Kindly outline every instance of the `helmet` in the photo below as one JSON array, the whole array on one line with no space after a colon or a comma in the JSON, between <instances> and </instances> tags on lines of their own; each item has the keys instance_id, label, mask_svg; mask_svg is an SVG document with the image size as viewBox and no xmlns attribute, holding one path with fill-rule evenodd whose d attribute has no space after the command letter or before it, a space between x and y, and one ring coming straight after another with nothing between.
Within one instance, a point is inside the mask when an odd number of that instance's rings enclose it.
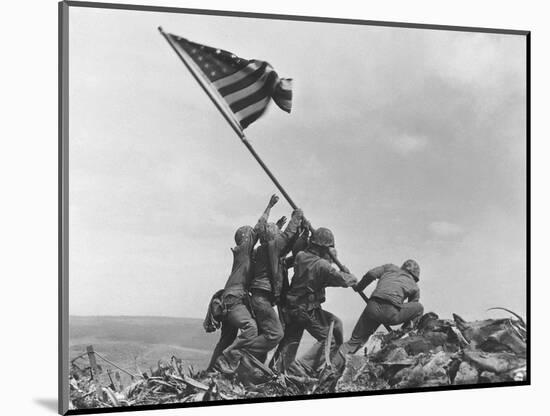
<instances>
[{"instance_id":1,"label":"helmet","mask_svg":"<svg viewBox=\"0 0 550 416\"><path fill-rule=\"evenodd\" d=\"M323 227L319 227L313 231L310 241L313 244L324 247L334 247L335 242L334 240L334 236L331 230Z\"/></svg>"},{"instance_id":2,"label":"helmet","mask_svg":"<svg viewBox=\"0 0 550 416\"><path fill-rule=\"evenodd\" d=\"M242 244L245 238L249 236L253 230L254 229L250 226L246 225L247 226L242 226L238 228L234 236L235 242L238 245Z\"/></svg>"},{"instance_id":3,"label":"helmet","mask_svg":"<svg viewBox=\"0 0 550 416\"><path fill-rule=\"evenodd\" d=\"M265 232L260 234L260 243L265 244L269 241L274 240L277 235L281 233L281 232L279 228L276 223L268 223L265 228Z\"/></svg>"},{"instance_id":4,"label":"helmet","mask_svg":"<svg viewBox=\"0 0 550 416\"><path fill-rule=\"evenodd\" d=\"M418 264L415 260L410 259L405 261L401 267L404 270L411 274L417 281L419 280L420 268Z\"/></svg>"}]
</instances>

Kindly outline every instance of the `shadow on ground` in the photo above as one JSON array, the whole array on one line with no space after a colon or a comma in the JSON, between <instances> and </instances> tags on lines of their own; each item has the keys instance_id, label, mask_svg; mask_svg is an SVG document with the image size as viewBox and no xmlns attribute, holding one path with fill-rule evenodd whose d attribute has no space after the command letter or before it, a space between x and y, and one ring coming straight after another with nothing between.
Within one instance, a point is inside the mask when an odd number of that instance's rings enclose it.
<instances>
[{"instance_id":1,"label":"shadow on ground","mask_svg":"<svg viewBox=\"0 0 550 416\"><path fill-rule=\"evenodd\" d=\"M51 398L35 398L34 401L35 403L52 412L57 413L58 407L58 403L57 399Z\"/></svg>"}]
</instances>

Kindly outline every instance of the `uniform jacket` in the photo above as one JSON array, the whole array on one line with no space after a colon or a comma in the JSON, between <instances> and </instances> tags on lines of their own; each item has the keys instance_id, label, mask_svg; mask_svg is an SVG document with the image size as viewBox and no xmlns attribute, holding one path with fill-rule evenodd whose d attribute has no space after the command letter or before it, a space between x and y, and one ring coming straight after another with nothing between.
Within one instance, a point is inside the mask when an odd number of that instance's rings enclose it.
<instances>
[{"instance_id":1,"label":"uniform jacket","mask_svg":"<svg viewBox=\"0 0 550 416\"><path fill-rule=\"evenodd\" d=\"M294 275L286 298L288 307L302 307L309 310L320 306L325 300L325 287L347 287L352 285L357 281L352 275L336 270L328 261L309 251L301 251L295 256L294 271Z\"/></svg>"},{"instance_id":2,"label":"uniform jacket","mask_svg":"<svg viewBox=\"0 0 550 416\"><path fill-rule=\"evenodd\" d=\"M231 249L233 254L233 264L232 269L225 286L223 296L224 300L229 295L241 298L245 296L247 292L247 288L251 278L253 249L256 244L260 233L264 230L267 223L267 218L262 216L250 234L244 238L241 244Z\"/></svg>"},{"instance_id":3,"label":"uniform jacket","mask_svg":"<svg viewBox=\"0 0 550 416\"><path fill-rule=\"evenodd\" d=\"M361 280L357 286L357 290L363 290L372 282L378 278L378 282L376 288L371 294L371 298L376 298L388 301L394 305L399 306L403 304L405 300L412 302L418 301L420 297L420 290L413 276L406 271L393 264L387 264L369 270Z\"/></svg>"},{"instance_id":4,"label":"uniform jacket","mask_svg":"<svg viewBox=\"0 0 550 416\"><path fill-rule=\"evenodd\" d=\"M290 251L296 239L301 218L293 214L284 232L278 234L275 238L260 246L255 250L254 257L254 265L253 276L249 288L251 290L262 290L271 293L276 300L279 297L282 290L284 279L286 279L286 268L284 264L284 258Z\"/></svg>"}]
</instances>

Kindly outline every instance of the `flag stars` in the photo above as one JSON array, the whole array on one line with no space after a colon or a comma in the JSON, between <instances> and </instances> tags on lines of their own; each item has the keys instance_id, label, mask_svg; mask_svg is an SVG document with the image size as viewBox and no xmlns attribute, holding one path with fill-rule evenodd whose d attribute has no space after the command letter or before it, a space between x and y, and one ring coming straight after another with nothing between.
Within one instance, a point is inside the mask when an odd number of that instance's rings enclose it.
<instances>
[{"instance_id":1,"label":"flag stars","mask_svg":"<svg viewBox=\"0 0 550 416\"><path fill-rule=\"evenodd\" d=\"M200 55L198 58L199 61L202 61L203 59L202 55L201 57Z\"/></svg>"},{"instance_id":2,"label":"flag stars","mask_svg":"<svg viewBox=\"0 0 550 416\"><path fill-rule=\"evenodd\" d=\"M211 76L215 76L216 75L216 71L212 71L210 74Z\"/></svg>"},{"instance_id":3,"label":"flag stars","mask_svg":"<svg viewBox=\"0 0 550 416\"><path fill-rule=\"evenodd\" d=\"M194 53L192 54L196 53L196 49L194 47L191 51L191 53Z\"/></svg>"},{"instance_id":4,"label":"flag stars","mask_svg":"<svg viewBox=\"0 0 550 416\"><path fill-rule=\"evenodd\" d=\"M221 52L221 50L220 49L216 49L215 53L218 54L222 53Z\"/></svg>"}]
</instances>

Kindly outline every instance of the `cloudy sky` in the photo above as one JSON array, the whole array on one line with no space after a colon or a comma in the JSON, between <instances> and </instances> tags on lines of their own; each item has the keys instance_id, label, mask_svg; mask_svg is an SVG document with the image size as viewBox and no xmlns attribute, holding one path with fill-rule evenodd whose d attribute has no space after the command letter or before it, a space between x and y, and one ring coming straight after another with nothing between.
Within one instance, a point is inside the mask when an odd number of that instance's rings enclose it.
<instances>
[{"instance_id":1,"label":"cloudy sky","mask_svg":"<svg viewBox=\"0 0 550 416\"><path fill-rule=\"evenodd\" d=\"M315 226L328 226L334 231L341 260L360 276L373 266L415 258L421 264L421 300L426 308L448 318L453 311L469 319L498 315L485 309L498 305L526 314L525 39L519 36L284 21L70 8L70 314L82 315L156 315L202 317L211 294L223 286L231 267L234 229L244 224L254 224L275 188L157 30L157 26L197 42L229 50L242 57L268 60L282 77L294 78L293 112L289 115L272 105L265 116L245 130L255 148ZM361 299L350 290L329 288L326 308L343 318L349 329L364 308ZM273 211L273 219L291 213L283 198Z\"/></svg>"}]
</instances>

